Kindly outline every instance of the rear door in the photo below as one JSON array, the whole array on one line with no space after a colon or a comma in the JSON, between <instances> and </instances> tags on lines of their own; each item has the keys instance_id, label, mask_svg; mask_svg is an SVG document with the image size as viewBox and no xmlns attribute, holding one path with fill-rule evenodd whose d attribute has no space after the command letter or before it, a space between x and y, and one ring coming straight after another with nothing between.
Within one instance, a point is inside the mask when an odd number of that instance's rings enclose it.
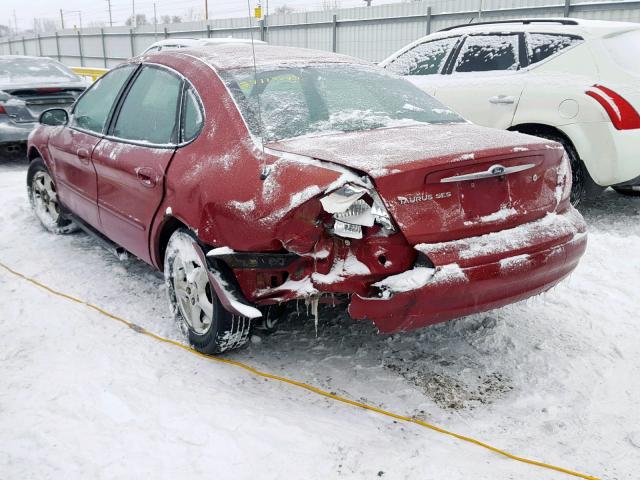
<instances>
[{"instance_id":1,"label":"rear door","mask_svg":"<svg viewBox=\"0 0 640 480\"><path fill-rule=\"evenodd\" d=\"M174 72L159 66L146 65L141 68L122 99L106 136L93 152L92 160L98 174L98 209L103 230L109 238L142 259L149 261L148 238L152 220L163 197L165 172L173 156L179 141L179 119L183 80Z\"/></svg>"},{"instance_id":2,"label":"rear door","mask_svg":"<svg viewBox=\"0 0 640 480\"><path fill-rule=\"evenodd\" d=\"M100 228L97 206L97 181L96 172L91 161L92 152L102 139L110 113L116 100L137 66L128 65L109 72L92 85L76 103L70 117L69 125L61 129L49 139L49 149L55 168L55 177L60 201L75 214L87 223L96 228Z\"/></svg>"},{"instance_id":3,"label":"rear door","mask_svg":"<svg viewBox=\"0 0 640 480\"><path fill-rule=\"evenodd\" d=\"M442 75L435 89L435 96L445 104L451 107L471 122L484 126L505 129L511 126L515 111L524 87L525 77L519 69L529 64L522 33L497 33L467 35L458 47L454 59L447 66L449 75Z\"/></svg>"}]
</instances>

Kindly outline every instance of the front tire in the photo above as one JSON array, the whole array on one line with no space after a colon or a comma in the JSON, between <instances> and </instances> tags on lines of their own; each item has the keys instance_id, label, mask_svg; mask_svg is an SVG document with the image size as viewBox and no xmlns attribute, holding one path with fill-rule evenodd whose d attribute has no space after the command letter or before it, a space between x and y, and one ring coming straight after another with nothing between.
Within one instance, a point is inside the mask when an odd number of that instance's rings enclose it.
<instances>
[{"instance_id":1,"label":"front tire","mask_svg":"<svg viewBox=\"0 0 640 480\"><path fill-rule=\"evenodd\" d=\"M239 348L248 342L251 324L250 318L230 314L221 304L209 281L206 266L202 264L193 244L195 237L187 229L179 229L170 237L166 250L164 261L164 272L171 310L178 325L196 350L207 355L212 355Z\"/></svg>"},{"instance_id":2,"label":"front tire","mask_svg":"<svg viewBox=\"0 0 640 480\"><path fill-rule=\"evenodd\" d=\"M71 233L77 230L77 225L65 215L65 212L58 199L56 186L43 160L38 157L33 160L28 167L27 176L27 187L29 199L31 206L44 228L53 233L60 234L66 234Z\"/></svg>"}]
</instances>

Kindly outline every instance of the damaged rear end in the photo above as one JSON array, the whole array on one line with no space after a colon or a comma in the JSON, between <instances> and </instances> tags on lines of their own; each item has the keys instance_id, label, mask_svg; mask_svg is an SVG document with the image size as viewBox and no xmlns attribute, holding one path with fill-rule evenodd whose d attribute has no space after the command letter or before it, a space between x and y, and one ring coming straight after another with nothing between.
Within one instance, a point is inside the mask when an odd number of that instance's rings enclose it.
<instances>
[{"instance_id":1,"label":"damaged rear end","mask_svg":"<svg viewBox=\"0 0 640 480\"><path fill-rule=\"evenodd\" d=\"M585 223L569 203L571 177L565 153L559 145L531 137L485 129L466 124L391 129L375 136L370 132L322 136L314 144L291 141L270 145L272 153L304 155L333 168L347 167L352 173L292 211L281 220L277 235L284 248L283 253L261 255L229 254L218 256L232 268L247 300L260 304L279 303L295 299L347 298L352 318L372 320L383 333L413 329L476 312L492 309L535 295L554 286L574 269L586 246ZM381 143L401 138L404 143L405 159L396 152L386 161L380 158ZM424 137L447 136L447 148L434 147L431 152L417 152L413 145L425 145ZM477 146L471 154L467 142ZM363 161L376 155L376 162ZM359 150L359 156L347 154Z\"/></svg>"},{"instance_id":2,"label":"damaged rear end","mask_svg":"<svg viewBox=\"0 0 640 480\"><path fill-rule=\"evenodd\" d=\"M569 204L570 172L561 145L534 137L472 125L409 83L380 70L335 57L331 63L296 64L288 61L285 67L230 69L222 74L250 130L264 142L268 154L294 162L301 169L285 172L276 166L269 171L274 184L293 184L279 204L290 204L285 215L278 215L273 232L281 250L243 260L235 253L218 258L233 270L242 292L249 302L263 305L297 299L348 298L351 317L371 320L384 332L406 330L511 303L550 288L574 268L585 247L584 222ZM316 169L344 171L327 182Z\"/></svg>"}]
</instances>

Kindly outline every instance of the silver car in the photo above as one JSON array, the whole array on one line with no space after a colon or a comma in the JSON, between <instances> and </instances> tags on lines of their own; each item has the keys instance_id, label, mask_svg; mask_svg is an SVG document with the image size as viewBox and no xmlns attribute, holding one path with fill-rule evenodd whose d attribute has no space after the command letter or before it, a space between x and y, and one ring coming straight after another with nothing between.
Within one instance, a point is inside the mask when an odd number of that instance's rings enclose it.
<instances>
[{"instance_id":1,"label":"silver car","mask_svg":"<svg viewBox=\"0 0 640 480\"><path fill-rule=\"evenodd\" d=\"M23 151L29 134L37 123L40 115L43 111L52 108L66 108L71 106L75 100L86 88L86 82L61 63L48 58L23 56L0 56L0 159Z\"/></svg>"}]
</instances>

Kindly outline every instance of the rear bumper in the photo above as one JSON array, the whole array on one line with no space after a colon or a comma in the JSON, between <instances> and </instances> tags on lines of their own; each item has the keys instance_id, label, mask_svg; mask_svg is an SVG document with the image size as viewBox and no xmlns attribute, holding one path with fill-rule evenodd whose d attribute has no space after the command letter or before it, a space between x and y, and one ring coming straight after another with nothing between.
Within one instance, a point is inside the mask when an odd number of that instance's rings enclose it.
<instances>
[{"instance_id":1,"label":"rear bumper","mask_svg":"<svg viewBox=\"0 0 640 480\"><path fill-rule=\"evenodd\" d=\"M640 130L616 130L610 122L596 122L592 123L581 123L566 125L559 127L572 141L591 176L595 182L601 186L606 186L627 183L640 175Z\"/></svg>"},{"instance_id":2,"label":"rear bumper","mask_svg":"<svg viewBox=\"0 0 640 480\"><path fill-rule=\"evenodd\" d=\"M519 254L521 250L504 252L498 258L492 257L490 261L461 268L456 264L438 266L431 280L421 288L394 294L389 298L353 296L348 310L352 318L372 320L383 334L419 328L467 315L497 308L534 296L551 288L573 271L586 248L586 226L581 216L573 210L563 215L558 215L558 224L563 223L561 242L549 242L549 237L531 240L539 245L545 245L539 250L531 250L526 254ZM568 234L567 224L571 225L572 229Z\"/></svg>"},{"instance_id":3,"label":"rear bumper","mask_svg":"<svg viewBox=\"0 0 640 480\"><path fill-rule=\"evenodd\" d=\"M8 120L4 120L0 119L0 144L22 143L27 141L30 132L34 129L37 124L36 122L30 123L15 123Z\"/></svg>"}]
</instances>

